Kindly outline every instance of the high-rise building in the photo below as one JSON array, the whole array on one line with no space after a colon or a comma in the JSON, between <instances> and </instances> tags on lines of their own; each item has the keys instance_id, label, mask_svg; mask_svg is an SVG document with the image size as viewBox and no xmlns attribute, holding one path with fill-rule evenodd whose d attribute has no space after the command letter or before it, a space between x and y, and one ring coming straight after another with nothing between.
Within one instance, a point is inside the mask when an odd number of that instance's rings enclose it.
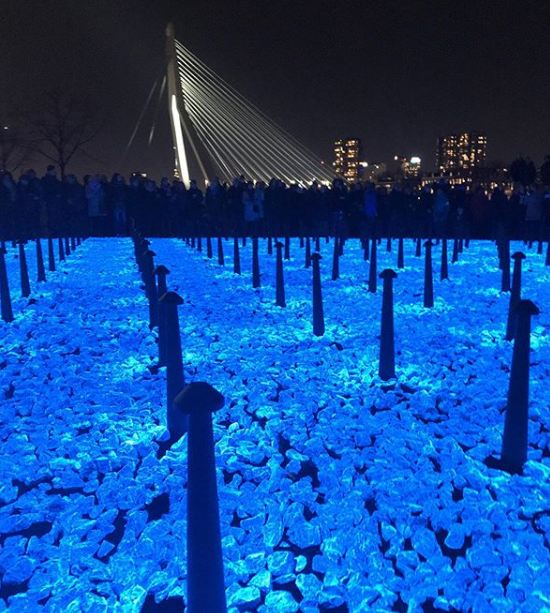
<instances>
[{"instance_id":1,"label":"high-rise building","mask_svg":"<svg viewBox=\"0 0 550 613\"><path fill-rule=\"evenodd\" d=\"M334 169L337 174L343 177L349 182L356 182L359 178L359 161L361 153L361 142L359 138L347 138L335 141L334 146L334 152L335 160L333 164Z\"/></svg>"},{"instance_id":2,"label":"high-rise building","mask_svg":"<svg viewBox=\"0 0 550 613\"><path fill-rule=\"evenodd\" d=\"M401 177L406 179L415 178L419 176L421 172L421 158L417 156L412 156L409 158L405 156L401 155L394 155L394 161L398 162L399 166L397 174Z\"/></svg>"},{"instance_id":3,"label":"high-rise building","mask_svg":"<svg viewBox=\"0 0 550 613\"><path fill-rule=\"evenodd\" d=\"M486 158L487 152L487 135L476 132L465 132L465 133L445 135L439 138L437 146L436 163L437 170L444 172L448 172L464 170L469 170L482 166Z\"/></svg>"}]
</instances>

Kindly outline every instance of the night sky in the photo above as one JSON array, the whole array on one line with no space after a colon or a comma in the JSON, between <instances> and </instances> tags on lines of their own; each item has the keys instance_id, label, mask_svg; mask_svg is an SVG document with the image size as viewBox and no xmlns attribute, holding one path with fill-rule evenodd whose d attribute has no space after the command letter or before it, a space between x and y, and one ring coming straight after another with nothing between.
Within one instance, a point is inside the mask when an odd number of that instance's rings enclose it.
<instances>
[{"instance_id":1,"label":"night sky","mask_svg":"<svg viewBox=\"0 0 550 613\"><path fill-rule=\"evenodd\" d=\"M141 169L156 177L169 174L173 166L170 131L164 99L154 143L146 147L153 114L152 110L125 161L123 152L152 83L164 71L164 28L173 19L179 40L282 126L330 163L333 139L348 135L362 137L365 159L388 161L397 153L421 156L427 169L433 169L437 135L453 131L480 130L488 133L489 159L508 162L519 154L529 155L539 164L550 149L550 2L464 1L272 0L0 0L0 113L38 106L44 91L56 87L83 92L104 116L104 131L88 149L92 158L78 157L69 170L78 173ZM42 172L45 162L37 160L33 165Z\"/></svg>"}]
</instances>

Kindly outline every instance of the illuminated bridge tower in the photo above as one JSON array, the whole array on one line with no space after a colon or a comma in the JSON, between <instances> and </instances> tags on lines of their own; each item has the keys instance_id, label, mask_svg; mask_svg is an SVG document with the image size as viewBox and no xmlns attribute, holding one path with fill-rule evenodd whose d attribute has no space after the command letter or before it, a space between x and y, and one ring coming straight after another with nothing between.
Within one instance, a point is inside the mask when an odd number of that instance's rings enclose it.
<instances>
[{"instance_id":1,"label":"illuminated bridge tower","mask_svg":"<svg viewBox=\"0 0 550 613\"><path fill-rule=\"evenodd\" d=\"M268 182L272 178L281 179L287 183L309 184L313 181L330 182L334 177L333 170L308 149L282 128L276 124L180 43L175 37L173 25L169 24L166 30L167 78L168 103L177 171L187 186L190 180L190 161L195 162L198 170L206 182L215 174L222 180L231 181L234 177L242 175L248 180Z\"/></svg>"}]
</instances>

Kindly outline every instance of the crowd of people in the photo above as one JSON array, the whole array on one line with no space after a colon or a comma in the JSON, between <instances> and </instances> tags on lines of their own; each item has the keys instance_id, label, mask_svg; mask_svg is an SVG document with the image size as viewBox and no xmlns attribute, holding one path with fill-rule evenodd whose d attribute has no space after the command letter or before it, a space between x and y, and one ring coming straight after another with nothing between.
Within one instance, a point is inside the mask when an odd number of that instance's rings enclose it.
<instances>
[{"instance_id":1,"label":"crowd of people","mask_svg":"<svg viewBox=\"0 0 550 613\"><path fill-rule=\"evenodd\" d=\"M186 233L210 234L332 234L337 232L351 236L370 234L402 236L465 236L491 238L503 231L513 236L535 239L547 238L550 230L550 189L541 184L526 188L518 184L512 191L496 187L489 193L481 186L450 186L444 182L421 186L395 184L390 189L370 183L349 184L336 178L330 186L315 182L308 186L286 185L276 178L267 183L247 181L242 175L227 185L214 178L204 190L193 180L187 188L181 181L164 178L158 183L136 172L127 180L116 172L110 180L104 175L87 175L81 183L72 173L59 180L55 166L50 166L41 178L32 170L25 171L16 182L9 172L0 173L0 238L22 239L40 236L82 234L105 236L126 235L134 226L148 236L180 236Z\"/></svg>"}]
</instances>

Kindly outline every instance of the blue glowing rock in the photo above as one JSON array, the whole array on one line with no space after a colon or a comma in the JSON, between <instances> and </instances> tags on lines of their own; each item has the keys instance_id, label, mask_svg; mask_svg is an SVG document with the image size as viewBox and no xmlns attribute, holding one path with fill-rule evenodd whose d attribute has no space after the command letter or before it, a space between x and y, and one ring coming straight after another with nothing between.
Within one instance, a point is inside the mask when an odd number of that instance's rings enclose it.
<instances>
[{"instance_id":1,"label":"blue glowing rock","mask_svg":"<svg viewBox=\"0 0 550 613\"><path fill-rule=\"evenodd\" d=\"M305 548L321 544L321 536L319 527L308 522L301 518L301 521L290 525L288 529L288 537L291 542L300 548Z\"/></svg>"},{"instance_id":2,"label":"blue glowing rock","mask_svg":"<svg viewBox=\"0 0 550 613\"><path fill-rule=\"evenodd\" d=\"M450 528L449 532L445 539L445 545L451 549L457 550L462 548L464 543L465 535L466 537L464 527L462 524L452 524Z\"/></svg>"},{"instance_id":3,"label":"blue glowing rock","mask_svg":"<svg viewBox=\"0 0 550 613\"><path fill-rule=\"evenodd\" d=\"M279 544L282 538L283 532L283 526L281 518L271 516L270 514L268 521L263 528L263 534L264 542L267 547L274 547Z\"/></svg>"},{"instance_id":4,"label":"blue glowing rock","mask_svg":"<svg viewBox=\"0 0 550 613\"><path fill-rule=\"evenodd\" d=\"M36 566L36 561L29 557L25 556L13 559L6 569L2 579L3 583L10 584L16 584L23 583L31 577ZM5 564L4 560L1 564Z\"/></svg>"},{"instance_id":5,"label":"blue glowing rock","mask_svg":"<svg viewBox=\"0 0 550 613\"><path fill-rule=\"evenodd\" d=\"M288 551L277 551L272 554L268 560L268 568L274 577L276 577L293 572L294 566L294 561L293 554Z\"/></svg>"},{"instance_id":6,"label":"blue glowing rock","mask_svg":"<svg viewBox=\"0 0 550 613\"><path fill-rule=\"evenodd\" d=\"M270 589L271 585L271 573L266 570L262 570L256 574L250 579L248 583L250 586L254 586L258 588L263 592L265 592Z\"/></svg>"},{"instance_id":7,"label":"blue glowing rock","mask_svg":"<svg viewBox=\"0 0 550 613\"><path fill-rule=\"evenodd\" d=\"M266 565L265 552L255 552L257 553L252 553L246 556L245 560L246 567L249 574L254 574L259 572L265 569Z\"/></svg>"},{"instance_id":8,"label":"blue glowing rock","mask_svg":"<svg viewBox=\"0 0 550 613\"><path fill-rule=\"evenodd\" d=\"M266 612L275 613L293 613L299 611L299 604L294 599L290 593L286 591L274 591L267 594L265 601Z\"/></svg>"},{"instance_id":9,"label":"blue glowing rock","mask_svg":"<svg viewBox=\"0 0 550 613\"><path fill-rule=\"evenodd\" d=\"M258 606L261 601L261 594L259 588L252 586L244 587L239 589L230 596L227 603L228 607L236 607L242 610L253 610Z\"/></svg>"},{"instance_id":10,"label":"blue glowing rock","mask_svg":"<svg viewBox=\"0 0 550 613\"><path fill-rule=\"evenodd\" d=\"M120 601L123 607L129 609L131 606L134 610L138 610L143 604L145 600L147 595L147 591L143 587L138 585L135 585L122 592L120 596Z\"/></svg>"},{"instance_id":11,"label":"blue glowing rock","mask_svg":"<svg viewBox=\"0 0 550 613\"><path fill-rule=\"evenodd\" d=\"M323 586L322 582L313 574L302 574L297 575L296 581L296 585L302 595L305 602L313 603L317 602L319 594Z\"/></svg>"},{"instance_id":12,"label":"blue glowing rock","mask_svg":"<svg viewBox=\"0 0 550 613\"><path fill-rule=\"evenodd\" d=\"M306 567L307 563L307 559L306 557L302 555L298 555L296 558L295 562L295 573L299 573Z\"/></svg>"}]
</instances>

